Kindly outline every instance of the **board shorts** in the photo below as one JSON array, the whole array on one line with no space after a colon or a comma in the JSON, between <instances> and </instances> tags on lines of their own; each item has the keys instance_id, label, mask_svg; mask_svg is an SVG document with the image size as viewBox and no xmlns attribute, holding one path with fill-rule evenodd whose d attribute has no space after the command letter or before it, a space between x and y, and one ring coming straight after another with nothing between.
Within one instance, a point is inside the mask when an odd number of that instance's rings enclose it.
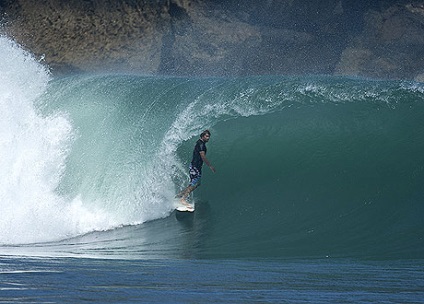
<instances>
[{"instance_id":1,"label":"board shorts","mask_svg":"<svg viewBox=\"0 0 424 304\"><path fill-rule=\"evenodd\" d=\"M190 186L197 187L201 185L201 171L195 167L194 167L190 165L189 169L190 181Z\"/></svg>"}]
</instances>

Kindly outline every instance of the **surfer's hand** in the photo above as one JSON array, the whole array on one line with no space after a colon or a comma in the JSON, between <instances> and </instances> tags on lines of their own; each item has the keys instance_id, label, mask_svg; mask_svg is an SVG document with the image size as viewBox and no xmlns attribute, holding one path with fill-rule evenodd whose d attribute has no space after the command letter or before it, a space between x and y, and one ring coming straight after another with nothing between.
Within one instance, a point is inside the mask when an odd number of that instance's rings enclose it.
<instances>
[{"instance_id":1,"label":"surfer's hand","mask_svg":"<svg viewBox=\"0 0 424 304\"><path fill-rule=\"evenodd\" d=\"M210 170L211 169L213 173L216 173L216 169L212 166L210 166Z\"/></svg>"}]
</instances>

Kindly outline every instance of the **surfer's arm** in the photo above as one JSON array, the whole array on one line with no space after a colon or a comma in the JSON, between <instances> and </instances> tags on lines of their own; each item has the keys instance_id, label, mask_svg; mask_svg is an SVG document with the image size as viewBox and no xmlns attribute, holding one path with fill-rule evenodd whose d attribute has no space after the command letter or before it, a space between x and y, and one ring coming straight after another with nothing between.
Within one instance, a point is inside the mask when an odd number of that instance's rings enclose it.
<instances>
[{"instance_id":1,"label":"surfer's arm","mask_svg":"<svg viewBox=\"0 0 424 304\"><path fill-rule=\"evenodd\" d=\"M206 155L204 151L201 151L199 152L202 159L204 163L206 163L208 166L212 171L213 172L215 173L216 172L215 168L214 168L206 157Z\"/></svg>"}]
</instances>

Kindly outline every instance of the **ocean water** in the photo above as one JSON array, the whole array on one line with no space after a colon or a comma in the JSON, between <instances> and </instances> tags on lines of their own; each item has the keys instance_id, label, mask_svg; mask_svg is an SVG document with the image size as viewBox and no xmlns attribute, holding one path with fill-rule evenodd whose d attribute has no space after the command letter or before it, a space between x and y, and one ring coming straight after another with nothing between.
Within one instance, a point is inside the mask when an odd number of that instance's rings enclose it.
<instances>
[{"instance_id":1,"label":"ocean water","mask_svg":"<svg viewBox=\"0 0 424 304\"><path fill-rule=\"evenodd\" d=\"M128 74L78 75L56 78L51 76L47 67L6 37L0 38L0 302L95 302L226 303L424 303L424 187L424 85L419 83L400 81L382 81L324 76L273 76L222 78L158 77ZM190 199L196 204L196 213L183 217L176 217L174 195L188 183L187 169L193 146L201 131L211 129L212 136L208 146L208 157L218 171L214 174L205 167L202 185Z\"/></svg>"}]
</instances>

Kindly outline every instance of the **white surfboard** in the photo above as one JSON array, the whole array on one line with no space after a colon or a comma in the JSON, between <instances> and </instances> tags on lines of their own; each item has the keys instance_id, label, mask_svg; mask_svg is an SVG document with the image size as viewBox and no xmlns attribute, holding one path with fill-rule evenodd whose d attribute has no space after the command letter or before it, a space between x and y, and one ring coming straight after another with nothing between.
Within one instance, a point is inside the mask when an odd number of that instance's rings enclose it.
<instances>
[{"instance_id":1,"label":"white surfboard","mask_svg":"<svg viewBox=\"0 0 424 304\"><path fill-rule=\"evenodd\" d=\"M176 209L179 212L194 212L195 210L194 206L193 206L179 205L181 206L177 206Z\"/></svg>"},{"instance_id":2,"label":"white surfboard","mask_svg":"<svg viewBox=\"0 0 424 304\"><path fill-rule=\"evenodd\" d=\"M191 204L186 200L181 199L183 198L176 198L175 203L175 209L177 212L178 213L190 212L194 212L195 208L194 204L195 203Z\"/></svg>"}]
</instances>

